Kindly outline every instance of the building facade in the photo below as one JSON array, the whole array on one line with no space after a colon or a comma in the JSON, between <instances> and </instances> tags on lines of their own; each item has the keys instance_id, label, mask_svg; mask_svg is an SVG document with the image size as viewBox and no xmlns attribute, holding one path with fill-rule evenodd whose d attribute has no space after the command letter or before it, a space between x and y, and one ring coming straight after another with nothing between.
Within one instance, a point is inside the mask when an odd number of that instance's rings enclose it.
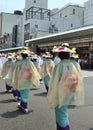
<instances>
[{"instance_id":1,"label":"building facade","mask_svg":"<svg viewBox=\"0 0 93 130\"><path fill-rule=\"evenodd\" d=\"M37 7L41 8L48 9L48 0L25 0L25 6L26 10L30 8L31 7Z\"/></svg>"},{"instance_id":2,"label":"building facade","mask_svg":"<svg viewBox=\"0 0 93 130\"><path fill-rule=\"evenodd\" d=\"M84 3L84 26L93 25L93 0L88 0L88 1Z\"/></svg>"},{"instance_id":3,"label":"building facade","mask_svg":"<svg viewBox=\"0 0 93 130\"><path fill-rule=\"evenodd\" d=\"M40 37L46 36L54 33L58 33L75 29L79 28L93 24L93 0L90 0L84 3L84 7L78 5L70 4L69 4L65 6L60 9L57 8L52 10L48 9L48 0L25 0L25 7L23 11L23 15L6 13L0 13L0 34L1 38L0 39L0 43L2 43L2 39L6 44L6 46L8 42L12 44L14 48L15 47L18 46L23 45L24 41L31 39L34 39ZM10 41L9 39L10 37Z\"/></svg>"},{"instance_id":4,"label":"building facade","mask_svg":"<svg viewBox=\"0 0 93 130\"><path fill-rule=\"evenodd\" d=\"M48 0L40 0L39 2L36 0L26 0L25 4L24 17L24 40L26 40L31 39L48 35L54 33L62 32L65 31L77 28L82 27L82 26L84 22L83 18L84 16L84 8L80 6L76 5L70 5L72 4L67 5L64 7L60 9L57 9L49 10L47 6L48 4Z\"/></svg>"},{"instance_id":5,"label":"building facade","mask_svg":"<svg viewBox=\"0 0 93 130\"><path fill-rule=\"evenodd\" d=\"M12 38L13 29L16 24L17 27L18 23L18 18L19 20L22 15L23 15L22 12L18 11L14 11L14 13L2 13L4 12L0 13L0 39L2 39L0 43L3 45L1 45L0 46L2 46L2 48L12 47L12 43L13 37Z\"/></svg>"},{"instance_id":6,"label":"building facade","mask_svg":"<svg viewBox=\"0 0 93 130\"><path fill-rule=\"evenodd\" d=\"M54 9L52 13L51 11L51 23L52 27L54 25L58 31L59 32L61 32L74 29L77 28L82 27L84 23L84 18L83 20L84 16L84 7L82 7L78 5L75 5L69 4L64 7L58 10L57 8L54 13Z\"/></svg>"},{"instance_id":7,"label":"building facade","mask_svg":"<svg viewBox=\"0 0 93 130\"><path fill-rule=\"evenodd\" d=\"M48 35L49 35L49 31L50 19L50 10L48 10L48 0L38 0L40 1L34 0L26 0L25 2L24 17L24 40L26 40L34 38L43 36Z\"/></svg>"}]
</instances>

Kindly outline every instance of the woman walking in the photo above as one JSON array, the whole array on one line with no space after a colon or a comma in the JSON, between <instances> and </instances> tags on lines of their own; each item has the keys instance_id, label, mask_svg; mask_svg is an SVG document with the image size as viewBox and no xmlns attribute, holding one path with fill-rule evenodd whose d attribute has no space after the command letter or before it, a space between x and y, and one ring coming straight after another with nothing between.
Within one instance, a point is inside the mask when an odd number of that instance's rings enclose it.
<instances>
[{"instance_id":1,"label":"woman walking","mask_svg":"<svg viewBox=\"0 0 93 130\"><path fill-rule=\"evenodd\" d=\"M22 60L20 60L20 63L16 66L13 78L13 84L15 91L17 88L20 92L21 99L19 105L18 103L18 107L26 113L28 112L28 102L29 98L30 90L32 84L35 86L39 86L40 82L40 76L36 68L32 62L28 59L28 53L30 53L26 50L22 50L21 54L22 56Z\"/></svg>"},{"instance_id":2,"label":"woman walking","mask_svg":"<svg viewBox=\"0 0 93 130\"><path fill-rule=\"evenodd\" d=\"M50 83L49 91L47 96L50 107L55 109L56 122L57 130L70 130L70 126L68 114L68 106L71 105L75 105L80 106L78 105L83 105L84 101L84 98L83 82L81 74L79 73L76 67L71 61L69 58L71 50L69 48L60 46L57 51L58 53L59 58L61 59L61 62L56 65L54 69Z\"/></svg>"}]
</instances>

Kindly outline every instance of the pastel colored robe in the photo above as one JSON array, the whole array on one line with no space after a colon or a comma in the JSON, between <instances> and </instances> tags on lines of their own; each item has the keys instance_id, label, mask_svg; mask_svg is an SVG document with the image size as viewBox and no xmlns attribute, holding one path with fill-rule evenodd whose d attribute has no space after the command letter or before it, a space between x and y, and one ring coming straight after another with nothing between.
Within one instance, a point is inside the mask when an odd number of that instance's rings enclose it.
<instances>
[{"instance_id":1,"label":"pastel colored robe","mask_svg":"<svg viewBox=\"0 0 93 130\"><path fill-rule=\"evenodd\" d=\"M26 89L30 89L32 84L35 86L39 86L40 82L40 76L36 68L32 62L28 59L24 59L20 61L20 62L16 67L14 71L13 78L13 85L15 89L23 90Z\"/></svg>"},{"instance_id":2,"label":"pastel colored robe","mask_svg":"<svg viewBox=\"0 0 93 130\"><path fill-rule=\"evenodd\" d=\"M12 73L9 71L13 69L13 64L12 60L9 60L5 62L3 66L1 74L2 76L5 80L8 85L12 86L12 80L11 79Z\"/></svg>"},{"instance_id":3,"label":"pastel colored robe","mask_svg":"<svg viewBox=\"0 0 93 130\"><path fill-rule=\"evenodd\" d=\"M45 59L41 68L41 73L42 77L44 80L45 85L48 87L49 87L49 84L53 70L55 65L53 61L50 59Z\"/></svg>"},{"instance_id":4,"label":"pastel colored robe","mask_svg":"<svg viewBox=\"0 0 93 130\"><path fill-rule=\"evenodd\" d=\"M52 76L50 83L49 91L47 97L49 104L51 108L54 108L58 106L60 109L62 106L73 105L77 105L75 106L83 105L84 103L84 88L83 79L81 73L81 71L79 71L77 66L78 66L76 62L72 62L71 60L62 60L60 63L55 66ZM75 86L73 87L72 88L71 83L70 80L66 77L69 77L69 78L75 76L74 75L77 77L77 82Z\"/></svg>"}]
</instances>

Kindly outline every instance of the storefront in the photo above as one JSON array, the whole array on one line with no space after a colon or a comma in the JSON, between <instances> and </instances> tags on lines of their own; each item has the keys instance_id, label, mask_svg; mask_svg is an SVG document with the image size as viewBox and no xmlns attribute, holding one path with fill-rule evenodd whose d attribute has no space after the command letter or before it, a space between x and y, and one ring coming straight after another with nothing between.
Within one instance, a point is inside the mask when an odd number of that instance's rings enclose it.
<instances>
[{"instance_id":1,"label":"storefront","mask_svg":"<svg viewBox=\"0 0 93 130\"><path fill-rule=\"evenodd\" d=\"M41 48L44 49L48 50L47 51L52 49L54 47L52 46L59 45L60 45L65 42L69 43L70 47L70 48L74 47L78 49L76 50L79 55L80 58L86 60L87 58L88 62L88 66L87 64L88 67L86 68L93 68L91 64L92 64L92 60L91 56L93 56L93 53L92 55L91 51L93 48L93 25L91 26L84 27L77 29L73 30L60 33L52 34L54 35L49 35L44 37L32 39L30 39L26 41L25 40L25 45L27 44L29 46L33 46L34 49L32 50L35 50L35 48L37 45Z\"/></svg>"}]
</instances>

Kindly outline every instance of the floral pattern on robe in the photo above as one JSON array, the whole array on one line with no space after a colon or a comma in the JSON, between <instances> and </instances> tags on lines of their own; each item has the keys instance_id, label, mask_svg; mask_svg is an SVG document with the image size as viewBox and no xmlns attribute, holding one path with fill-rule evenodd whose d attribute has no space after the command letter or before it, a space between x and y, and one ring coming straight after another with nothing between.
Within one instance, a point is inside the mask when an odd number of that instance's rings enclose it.
<instances>
[{"instance_id":1,"label":"floral pattern on robe","mask_svg":"<svg viewBox=\"0 0 93 130\"><path fill-rule=\"evenodd\" d=\"M5 62L3 66L1 74L2 76L5 80L7 84L12 85L12 78L11 80L12 75L12 71L11 71L13 68L13 64L12 60L9 60Z\"/></svg>"},{"instance_id":2,"label":"floral pattern on robe","mask_svg":"<svg viewBox=\"0 0 93 130\"><path fill-rule=\"evenodd\" d=\"M53 70L55 65L53 61L50 59L46 59L43 63L42 67L41 68L41 73L42 77L44 80L45 85L48 87L49 87L49 84Z\"/></svg>"},{"instance_id":3,"label":"floral pattern on robe","mask_svg":"<svg viewBox=\"0 0 93 130\"><path fill-rule=\"evenodd\" d=\"M40 76L36 68L33 63L29 60L27 59L23 59L25 60L20 61L20 64L16 66L15 71L14 69L13 80L14 88L17 89L21 90L22 89L30 89L31 88L31 84L33 84L35 86L39 86L40 82Z\"/></svg>"},{"instance_id":4,"label":"floral pattern on robe","mask_svg":"<svg viewBox=\"0 0 93 130\"><path fill-rule=\"evenodd\" d=\"M77 106L85 104L84 103L84 88L83 79L81 73L82 72L77 70L79 69L77 69L75 63L71 62L73 61L67 60L62 60L60 63L55 66L52 76L50 83L49 91L47 97L49 104L51 108L55 108L57 105L59 108L65 105L77 105ZM74 81L74 85L73 87L72 82L71 77Z\"/></svg>"}]
</instances>

